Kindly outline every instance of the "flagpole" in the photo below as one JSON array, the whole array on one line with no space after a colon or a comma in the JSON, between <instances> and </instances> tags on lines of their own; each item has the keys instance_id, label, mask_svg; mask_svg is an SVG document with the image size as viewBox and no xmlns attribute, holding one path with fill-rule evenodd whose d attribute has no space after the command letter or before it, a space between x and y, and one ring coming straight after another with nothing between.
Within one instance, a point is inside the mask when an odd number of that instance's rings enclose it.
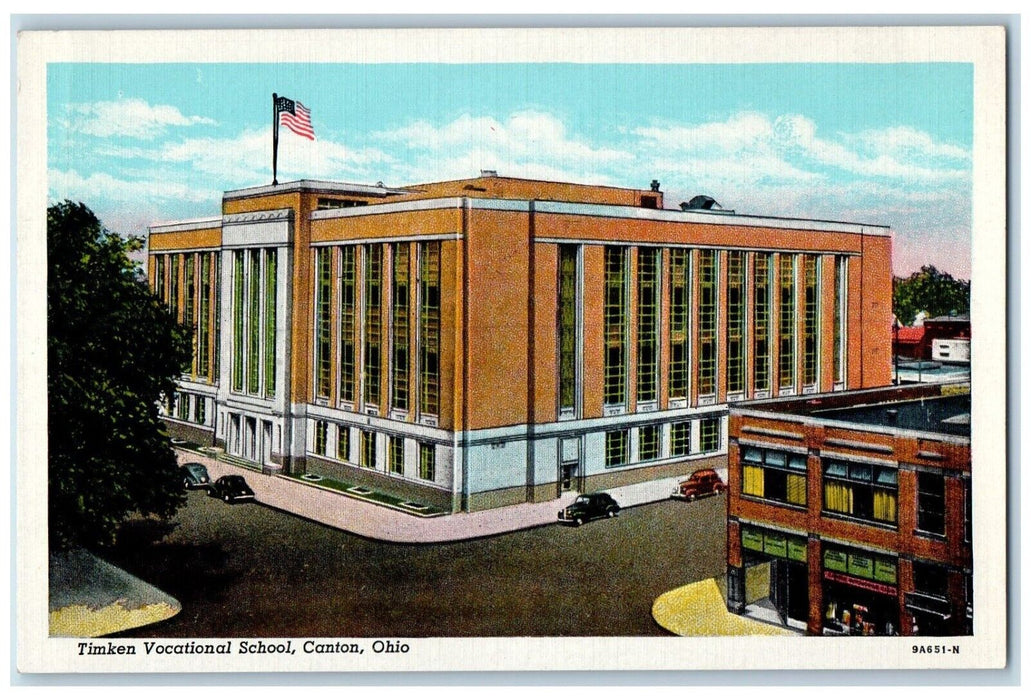
<instances>
[{"instance_id":1,"label":"flagpole","mask_svg":"<svg viewBox=\"0 0 1031 700\"><path fill-rule=\"evenodd\" d=\"M273 155L273 186L277 185L277 168L278 146L278 117L277 94L273 92Z\"/></svg>"}]
</instances>

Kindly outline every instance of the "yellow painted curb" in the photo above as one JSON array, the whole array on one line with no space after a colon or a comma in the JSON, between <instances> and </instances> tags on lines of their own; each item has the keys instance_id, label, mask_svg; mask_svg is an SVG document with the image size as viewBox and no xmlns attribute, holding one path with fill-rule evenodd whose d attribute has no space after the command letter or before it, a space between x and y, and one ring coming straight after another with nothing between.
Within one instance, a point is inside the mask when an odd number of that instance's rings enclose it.
<instances>
[{"instance_id":1,"label":"yellow painted curb","mask_svg":"<svg viewBox=\"0 0 1031 700\"><path fill-rule=\"evenodd\" d=\"M794 632L776 626L753 620L729 612L715 579L708 579L689 584L660 595L653 604L652 616L661 627L679 636L797 636Z\"/></svg>"}]
</instances>

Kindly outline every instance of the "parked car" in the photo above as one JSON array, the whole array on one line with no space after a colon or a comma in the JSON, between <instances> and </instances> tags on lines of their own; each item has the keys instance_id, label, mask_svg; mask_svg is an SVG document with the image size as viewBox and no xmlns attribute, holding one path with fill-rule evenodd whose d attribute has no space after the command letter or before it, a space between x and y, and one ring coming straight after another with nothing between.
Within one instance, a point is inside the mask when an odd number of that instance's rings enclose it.
<instances>
[{"instance_id":1,"label":"parked car","mask_svg":"<svg viewBox=\"0 0 1031 700\"><path fill-rule=\"evenodd\" d=\"M254 500L254 493L248 485L243 477L238 475L225 475L216 480L209 490L209 494L214 497L220 498L227 503L243 500Z\"/></svg>"},{"instance_id":2,"label":"parked car","mask_svg":"<svg viewBox=\"0 0 1031 700\"><path fill-rule=\"evenodd\" d=\"M570 522L578 526L591 519L601 517L615 517L620 511L620 507L610 494L602 492L579 495L574 502L564 509L558 512L558 520L562 522Z\"/></svg>"},{"instance_id":3,"label":"parked car","mask_svg":"<svg viewBox=\"0 0 1031 700\"><path fill-rule=\"evenodd\" d=\"M199 488L208 489L211 484L211 479L205 466L196 462L190 462L182 465L181 470L183 477L183 485L186 490Z\"/></svg>"},{"instance_id":4,"label":"parked car","mask_svg":"<svg viewBox=\"0 0 1031 700\"><path fill-rule=\"evenodd\" d=\"M721 494L726 490L726 486L716 471L712 469L700 469L691 474L689 478L679 484L676 490L672 493L671 497L692 501L705 496Z\"/></svg>"}]
</instances>

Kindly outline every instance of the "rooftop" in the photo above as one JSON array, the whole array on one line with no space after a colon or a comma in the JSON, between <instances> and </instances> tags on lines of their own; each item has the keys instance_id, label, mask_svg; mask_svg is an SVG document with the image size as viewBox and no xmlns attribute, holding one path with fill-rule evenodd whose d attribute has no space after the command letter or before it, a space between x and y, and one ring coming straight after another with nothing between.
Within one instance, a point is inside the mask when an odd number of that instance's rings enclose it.
<instances>
[{"instance_id":1,"label":"rooftop","mask_svg":"<svg viewBox=\"0 0 1031 700\"><path fill-rule=\"evenodd\" d=\"M894 427L902 429L969 437L971 402L969 393L902 401L889 401L857 406L813 411L810 415L836 420L867 425Z\"/></svg>"}]
</instances>

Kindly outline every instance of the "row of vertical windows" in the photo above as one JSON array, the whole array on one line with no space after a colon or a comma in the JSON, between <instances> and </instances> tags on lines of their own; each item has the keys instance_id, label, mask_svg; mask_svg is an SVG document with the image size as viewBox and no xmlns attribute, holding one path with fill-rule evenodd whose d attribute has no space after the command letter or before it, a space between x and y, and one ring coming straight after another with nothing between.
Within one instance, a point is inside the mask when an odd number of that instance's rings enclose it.
<instances>
[{"instance_id":1,"label":"row of vertical windows","mask_svg":"<svg viewBox=\"0 0 1031 700\"><path fill-rule=\"evenodd\" d=\"M740 251L729 251L727 257L727 393L742 393L745 389L745 340L746 336L745 291L745 253Z\"/></svg>"},{"instance_id":2,"label":"row of vertical windows","mask_svg":"<svg viewBox=\"0 0 1031 700\"><path fill-rule=\"evenodd\" d=\"M332 452L328 441L329 429L329 422L324 420L314 420L313 453L320 456L332 457L339 461L350 462L351 446L350 439L351 429L344 425L336 425L337 440ZM377 433L368 430L358 429L358 466L369 469L375 469L377 465ZM389 473L402 476L404 472L404 447L405 439L397 436L387 436L386 468ZM417 454L418 464L418 477L423 480L434 481L436 477L435 448L432 444L419 442Z\"/></svg>"},{"instance_id":3,"label":"row of vertical windows","mask_svg":"<svg viewBox=\"0 0 1031 700\"><path fill-rule=\"evenodd\" d=\"M168 396L166 402L163 406L163 410L167 415L172 416L180 420L205 425L207 421L207 403L209 399L204 396L182 392L173 392L172 396Z\"/></svg>"},{"instance_id":4,"label":"row of vertical windows","mask_svg":"<svg viewBox=\"0 0 1031 700\"><path fill-rule=\"evenodd\" d=\"M688 393L690 344L690 279L689 250L679 248L671 250L670 331L670 398L685 399Z\"/></svg>"},{"instance_id":5,"label":"row of vertical windows","mask_svg":"<svg viewBox=\"0 0 1031 700\"><path fill-rule=\"evenodd\" d=\"M710 395L716 393L716 345L717 323L717 275L716 252L712 250L701 250L699 254L699 286L698 323L699 343L698 388L699 395Z\"/></svg>"},{"instance_id":6,"label":"row of vertical windows","mask_svg":"<svg viewBox=\"0 0 1031 700\"><path fill-rule=\"evenodd\" d=\"M560 245L559 249L558 294L558 355L559 377L559 409L574 409L576 401L577 308L577 247L570 245Z\"/></svg>"},{"instance_id":7,"label":"row of vertical windows","mask_svg":"<svg viewBox=\"0 0 1031 700\"><path fill-rule=\"evenodd\" d=\"M154 288L159 299L169 307L179 321L193 331L193 350L190 374L195 377L209 380L217 375L217 356L212 367L212 346L218 348L218 334L211 335L211 327L218 328L217 321L213 327L211 318L212 306L212 280L217 279L218 261L217 255L206 253L193 253L160 254L155 256L155 267ZM182 298L179 297L181 270ZM218 307L215 303L216 315Z\"/></svg>"},{"instance_id":8,"label":"row of vertical windows","mask_svg":"<svg viewBox=\"0 0 1031 700\"><path fill-rule=\"evenodd\" d=\"M847 463L828 459L824 464L824 510L866 520L890 524L897 524L897 468L856 463Z\"/></svg>"},{"instance_id":9,"label":"row of vertical windows","mask_svg":"<svg viewBox=\"0 0 1031 700\"><path fill-rule=\"evenodd\" d=\"M605 247L605 260L604 334L605 352L603 391L605 405L623 404L626 398L627 347L626 338L627 330L626 287L627 273L626 269L627 261L626 249L621 247Z\"/></svg>"},{"instance_id":10,"label":"row of vertical windows","mask_svg":"<svg viewBox=\"0 0 1031 700\"><path fill-rule=\"evenodd\" d=\"M437 415L439 411L439 364L440 342L440 242L435 241L419 244L420 284L420 326L419 330L420 356L420 413L430 415Z\"/></svg>"},{"instance_id":11,"label":"row of vertical windows","mask_svg":"<svg viewBox=\"0 0 1031 700\"><path fill-rule=\"evenodd\" d=\"M321 248L316 251L315 330L315 355L316 395L323 397L329 397L331 387L331 249Z\"/></svg>"},{"instance_id":12,"label":"row of vertical windows","mask_svg":"<svg viewBox=\"0 0 1031 700\"><path fill-rule=\"evenodd\" d=\"M391 406L396 410L408 411L409 331L409 243L399 243L394 245L392 285L393 317L393 334L392 338L393 348L393 371L391 389Z\"/></svg>"},{"instance_id":13,"label":"row of vertical windows","mask_svg":"<svg viewBox=\"0 0 1031 700\"><path fill-rule=\"evenodd\" d=\"M210 369L210 339L211 321L210 317L211 305L212 278L214 271L211 266L214 256L209 253L200 253L199 258L199 271L200 291L198 301L198 314L197 331L195 335L195 345L196 353L195 372L199 377L211 378ZM217 335L218 327L216 323L215 327Z\"/></svg>"},{"instance_id":14,"label":"row of vertical windows","mask_svg":"<svg viewBox=\"0 0 1031 700\"><path fill-rule=\"evenodd\" d=\"M380 404L381 355L382 323L382 247L378 245L370 245L365 248L364 260L365 264L364 327L364 400L366 404L376 406Z\"/></svg>"},{"instance_id":15,"label":"row of vertical windows","mask_svg":"<svg viewBox=\"0 0 1031 700\"><path fill-rule=\"evenodd\" d=\"M780 301L779 305L780 333L779 355L780 387L785 388L793 387L795 380L795 306L794 257L782 255L780 259Z\"/></svg>"},{"instance_id":16,"label":"row of vertical windows","mask_svg":"<svg viewBox=\"0 0 1031 700\"><path fill-rule=\"evenodd\" d=\"M638 400L648 402L657 400L658 394L659 280L659 261L660 251L653 248L644 248L639 251L638 258L637 291L637 380Z\"/></svg>"},{"instance_id":17,"label":"row of vertical windows","mask_svg":"<svg viewBox=\"0 0 1031 700\"><path fill-rule=\"evenodd\" d=\"M818 361L818 335L819 315L818 292L819 288L818 281L817 257L813 255L804 255L803 260L803 279L804 291L802 359L802 383L806 386L814 385L817 381Z\"/></svg>"},{"instance_id":18,"label":"row of vertical windows","mask_svg":"<svg viewBox=\"0 0 1031 700\"><path fill-rule=\"evenodd\" d=\"M630 459L629 429L605 432L605 466L610 468L627 465ZM659 459L661 452L661 432L658 424L638 428L638 461L643 462ZM721 445L721 418L704 418L699 421L699 436L698 453L713 452L719 450ZM683 421L670 424L670 457L687 456L690 451L690 433L691 421Z\"/></svg>"},{"instance_id":19,"label":"row of vertical windows","mask_svg":"<svg viewBox=\"0 0 1031 700\"><path fill-rule=\"evenodd\" d=\"M836 256L834 263L835 278L834 283L834 301L833 340L834 344L833 357L833 382L838 383L844 383L845 354L844 331L844 314L847 307L846 300L847 281L846 270L847 259L843 256Z\"/></svg>"},{"instance_id":20,"label":"row of vertical windows","mask_svg":"<svg viewBox=\"0 0 1031 700\"><path fill-rule=\"evenodd\" d=\"M256 395L259 391L260 366L259 361L261 327L260 320L260 314L261 258L257 251L248 251L249 265L247 342L248 392Z\"/></svg>"},{"instance_id":21,"label":"row of vertical windows","mask_svg":"<svg viewBox=\"0 0 1031 700\"><path fill-rule=\"evenodd\" d=\"M352 246L347 246L340 249L340 344L340 368L339 389L340 401L354 403L356 395L356 383L357 379L356 366L356 320L358 316L358 304L356 248ZM327 398L330 381L327 379ZM326 372L328 377L329 369L327 360Z\"/></svg>"},{"instance_id":22,"label":"row of vertical windows","mask_svg":"<svg viewBox=\"0 0 1031 700\"><path fill-rule=\"evenodd\" d=\"M246 393L271 397L275 395L276 359L276 249L269 248L233 251L232 347L231 388L235 393L243 393L246 378ZM264 385L261 379L264 374Z\"/></svg>"},{"instance_id":23,"label":"row of vertical windows","mask_svg":"<svg viewBox=\"0 0 1031 700\"><path fill-rule=\"evenodd\" d=\"M754 257L754 311L753 331L754 335L753 386L755 391L768 391L770 387L770 318L772 258L771 254L756 253Z\"/></svg>"},{"instance_id":24,"label":"row of vertical windows","mask_svg":"<svg viewBox=\"0 0 1031 700\"><path fill-rule=\"evenodd\" d=\"M234 392L242 393L244 389L243 381L244 373L244 360L243 356L244 340L244 251L240 250L233 252L233 276L232 281L233 287L232 306L233 310L232 327L232 359L231 374L232 378L231 387Z\"/></svg>"}]
</instances>

